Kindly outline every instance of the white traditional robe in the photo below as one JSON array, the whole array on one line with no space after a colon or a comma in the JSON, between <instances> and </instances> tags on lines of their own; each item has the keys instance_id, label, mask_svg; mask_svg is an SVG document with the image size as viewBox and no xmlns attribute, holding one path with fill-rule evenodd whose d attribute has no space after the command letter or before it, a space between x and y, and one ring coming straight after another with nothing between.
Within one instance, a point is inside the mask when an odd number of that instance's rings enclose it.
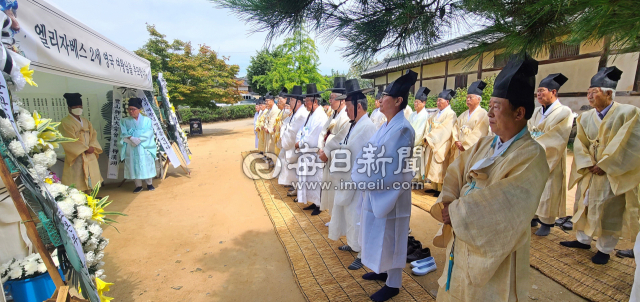
<instances>
[{"instance_id":1,"label":"white traditional robe","mask_svg":"<svg viewBox=\"0 0 640 302\"><path fill-rule=\"evenodd\" d=\"M358 166L352 168L352 178L359 186L366 185L362 208L360 240L362 248L361 255L362 263L377 274L393 269L404 268L406 264L409 223L411 212L411 188L387 189L386 186L392 187L394 183L410 183L414 175L414 171L406 163L410 161L415 135L413 128L404 116L404 112L400 111L387 123L382 126L371 138L366 145L370 144L377 149L366 154L374 153L376 162L372 163L385 167L384 173L382 168L367 175L366 171L361 172L357 171L364 168L372 169L370 165L357 163L359 159L367 161L362 151L357 155L356 162ZM384 159L391 159L391 163L384 164ZM375 184L380 184L378 188L370 189ZM400 173L394 173L401 167ZM378 156L382 151L384 145L384 153Z\"/></svg>"},{"instance_id":2,"label":"white traditional robe","mask_svg":"<svg viewBox=\"0 0 640 302\"><path fill-rule=\"evenodd\" d=\"M254 125L255 143L255 147L257 150L258 146L258 133L256 129L257 127L258 118L261 113L261 111L259 111L254 114L254 120L253 125Z\"/></svg>"},{"instance_id":3,"label":"white traditional robe","mask_svg":"<svg viewBox=\"0 0 640 302\"><path fill-rule=\"evenodd\" d=\"M531 234L530 223L536 210L549 173L543 148L533 140L525 127L522 138L513 141L503 153L499 151L493 163L484 168L472 169L480 160L494 156L494 137L482 137L475 146L460 155L448 168L443 189L436 204L431 210L431 216L442 222L441 211L444 203L449 203L449 213L452 224L443 226L434 240L434 246L447 248L447 259L455 240L453 267L449 291L445 290L448 277L449 261L445 261L442 277L438 280L439 286L437 301L527 301L529 284L529 254Z\"/></svg>"},{"instance_id":4,"label":"white traditional robe","mask_svg":"<svg viewBox=\"0 0 640 302\"><path fill-rule=\"evenodd\" d=\"M386 117L382 112L381 113L379 108L377 108L372 111L370 118L376 127L376 129L380 129L381 126L385 123L386 123Z\"/></svg>"},{"instance_id":5,"label":"white traditional robe","mask_svg":"<svg viewBox=\"0 0 640 302\"><path fill-rule=\"evenodd\" d=\"M318 147L323 150L328 158L325 167L331 167L331 152L339 148L348 132L351 125L350 120L347 114L346 106L335 115L327 120L319 136ZM335 191L334 190L334 183L325 190L322 190L321 195L320 211L328 210L330 215L331 215L333 207ZM323 169L323 181L328 182L331 180L329 169Z\"/></svg>"},{"instance_id":6,"label":"white traditional robe","mask_svg":"<svg viewBox=\"0 0 640 302\"><path fill-rule=\"evenodd\" d=\"M556 218L566 216L566 157L568 140L573 124L573 113L570 108L561 104L557 99L543 114L542 107L537 107L528 123L528 128L533 138L545 148L547 162L551 171L541 198L539 206L536 214L541 221L546 224L553 224Z\"/></svg>"},{"instance_id":7,"label":"white traditional robe","mask_svg":"<svg viewBox=\"0 0 640 302\"><path fill-rule=\"evenodd\" d=\"M420 179L424 179L426 161L424 149L422 142L422 139L424 135L427 120L429 116L425 107L419 112L412 112L408 120L412 126L415 132L414 149L413 156L417 158L416 163L416 177Z\"/></svg>"},{"instance_id":8,"label":"white traditional robe","mask_svg":"<svg viewBox=\"0 0 640 302\"><path fill-rule=\"evenodd\" d=\"M449 164L449 153L451 149L452 141L452 130L457 118L456 113L448 106L441 111L437 111L430 115L427 121L423 142L426 146L425 156L426 160L426 179L430 180L434 186L434 189L439 190L443 182L447 168Z\"/></svg>"},{"instance_id":9,"label":"white traditional robe","mask_svg":"<svg viewBox=\"0 0 640 302\"><path fill-rule=\"evenodd\" d=\"M459 141L465 150L467 150L477 143L480 138L488 135L489 131L489 123L488 114L486 110L478 106L470 115L469 110L466 111L457 118L452 131L453 138L452 139L453 143L451 148L451 152L449 161L450 163L458 157L461 152L455 145L455 142Z\"/></svg>"},{"instance_id":10,"label":"white traditional robe","mask_svg":"<svg viewBox=\"0 0 640 302\"><path fill-rule=\"evenodd\" d=\"M595 108L583 113L577 118L577 135L574 144L574 159L569 180L570 188L577 185L576 197L577 211L573 216L574 228L590 237L597 236L611 236L618 239L624 235L633 240L638 232L638 185L640 181L640 126L638 122L640 115L640 109L632 105L622 104L614 102L602 121L598 116ZM607 174L599 176L592 174L587 168L595 165L599 167ZM627 234L622 232L623 226L627 228Z\"/></svg>"},{"instance_id":11,"label":"white traditional robe","mask_svg":"<svg viewBox=\"0 0 640 302\"><path fill-rule=\"evenodd\" d=\"M351 164L351 168L344 172L340 171L336 171L331 173L332 186L338 186L338 190L335 191L333 209L331 213L331 222L329 226L329 238L333 240L339 240L340 237L346 235L347 239L347 244L355 251L360 251L359 236L360 227L359 226L361 211L360 198L363 191L354 188L340 187L340 184L349 183L352 181L351 174L351 170L357 167L356 160L356 155L362 151L365 145L377 130L370 118L365 114L356 123L350 133L346 144L341 144L338 150L334 150L334 154L337 152L343 153L348 152L345 160L349 160ZM338 159L333 160L343 162Z\"/></svg>"},{"instance_id":12,"label":"white traditional robe","mask_svg":"<svg viewBox=\"0 0 640 302\"><path fill-rule=\"evenodd\" d=\"M283 126L281 138L282 150L281 149L282 167L278 179L278 183L281 185L291 185L298 180L296 169L298 158L300 154L295 152L295 147L297 134L304 124L309 114L305 107L301 106L295 113L287 119Z\"/></svg>"},{"instance_id":13,"label":"white traditional robe","mask_svg":"<svg viewBox=\"0 0 640 302\"><path fill-rule=\"evenodd\" d=\"M317 152L318 150L318 139L323 126L328 119L322 107L318 107L308 118L307 122L303 126L298 132L297 139L300 149L296 151L301 153L298 159L298 178L300 186L297 193L298 202L306 204L309 202L320 205L321 184L325 163L319 160Z\"/></svg>"},{"instance_id":14,"label":"white traditional robe","mask_svg":"<svg viewBox=\"0 0 640 302\"><path fill-rule=\"evenodd\" d=\"M403 110L405 118L405 119L409 120L409 118L411 114L412 112L413 114L413 111L411 107L407 106L406 106L404 110Z\"/></svg>"},{"instance_id":15,"label":"white traditional robe","mask_svg":"<svg viewBox=\"0 0 640 302\"><path fill-rule=\"evenodd\" d=\"M276 140L274 136L276 123L277 118L280 113L280 109L275 105L269 110L267 115L265 118L265 125L266 129L265 134L265 146L266 152L275 153L275 146Z\"/></svg>"}]
</instances>

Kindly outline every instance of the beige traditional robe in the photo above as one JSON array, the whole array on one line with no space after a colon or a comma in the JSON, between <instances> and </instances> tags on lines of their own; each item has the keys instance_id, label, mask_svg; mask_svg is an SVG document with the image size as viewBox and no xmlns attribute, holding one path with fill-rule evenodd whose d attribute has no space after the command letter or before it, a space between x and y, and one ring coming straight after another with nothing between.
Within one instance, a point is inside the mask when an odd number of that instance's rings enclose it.
<instances>
[{"instance_id":1,"label":"beige traditional robe","mask_svg":"<svg viewBox=\"0 0 640 302\"><path fill-rule=\"evenodd\" d=\"M345 107L337 113L335 117L331 116L324 126L318 139L318 147L324 151L328 158L328 160L325 167L331 167L331 152L340 148L340 144L343 143L351 125L350 120L347 114L345 105ZM330 215L332 213L335 194L334 184L321 192L321 200L320 209L321 211L328 210ZM330 169L326 168L323 171L323 181L328 182L332 180L330 173Z\"/></svg>"},{"instance_id":2,"label":"beige traditional robe","mask_svg":"<svg viewBox=\"0 0 640 302\"><path fill-rule=\"evenodd\" d=\"M77 139L77 142L70 142L61 144L65 152L65 160L61 182L66 185L74 185L79 190L83 191L92 189L98 183L102 183L103 179L101 175L98 163L98 157L103 151L97 139L97 133L90 122L81 116L82 123L72 116L68 115L61 120L61 124L59 128L62 135L69 138ZM90 154L85 153L90 147L94 147L94 153Z\"/></svg>"},{"instance_id":3,"label":"beige traditional robe","mask_svg":"<svg viewBox=\"0 0 640 302\"><path fill-rule=\"evenodd\" d=\"M439 191L443 182L449 162L449 153L451 149L452 139L452 130L457 118L456 114L449 106L443 110L438 118L438 112L431 114L427 120L423 142L426 148L425 153L426 163L425 167L426 175L426 179L430 180L435 189Z\"/></svg>"},{"instance_id":4,"label":"beige traditional robe","mask_svg":"<svg viewBox=\"0 0 640 302\"><path fill-rule=\"evenodd\" d=\"M638 220L638 185L640 181L640 124L638 120L640 116L640 109L632 105L614 103L602 121L598 116L595 109L582 113L577 119L577 135L574 144L574 159L569 180L570 188L577 185L576 200L577 210L572 219L575 229L583 231L588 236L605 236L626 237L634 241L640 227ZM600 176L592 174L587 168L595 165L599 167L607 174ZM623 226L627 228L628 233L622 234Z\"/></svg>"},{"instance_id":5,"label":"beige traditional robe","mask_svg":"<svg viewBox=\"0 0 640 302\"><path fill-rule=\"evenodd\" d=\"M446 256L450 254L455 240L454 261L449 291L445 290L448 274L449 261L445 261L444 273L439 280L438 301L528 301L527 293L529 288L529 254L531 234L530 221L535 213L549 173L543 148L526 132L520 139L516 140L488 167L476 170L470 170L477 162L494 154L493 137L482 137L475 146L463 153L449 166L443 188L437 203L431 210L432 217L442 222L441 210L444 203L449 203L449 213L452 225L444 225L434 240L434 245L447 248Z\"/></svg>"},{"instance_id":6,"label":"beige traditional robe","mask_svg":"<svg viewBox=\"0 0 640 302\"><path fill-rule=\"evenodd\" d=\"M464 149L467 150L477 143L480 138L489 135L489 123L488 114L486 110L478 106L469 117L470 112L468 110L463 113L457 118L452 131L453 139L452 138L453 143L451 147L451 153L449 162L453 162L461 153L459 149L455 146L455 142L461 142Z\"/></svg>"},{"instance_id":7,"label":"beige traditional robe","mask_svg":"<svg viewBox=\"0 0 640 302\"><path fill-rule=\"evenodd\" d=\"M536 214L544 224L553 224L556 217L562 217L566 216L566 159L568 139L573 125L573 112L569 107L562 105L557 99L544 115L541 107L537 107L528 123L528 128L532 136L545 150L548 165L551 172L542 195L538 209Z\"/></svg>"},{"instance_id":8,"label":"beige traditional robe","mask_svg":"<svg viewBox=\"0 0 640 302\"><path fill-rule=\"evenodd\" d=\"M258 118L258 122L256 123L256 127L255 129L258 133L258 149L261 153L266 151L266 137L264 132L262 128L265 124L265 120L268 113L268 109L264 109Z\"/></svg>"},{"instance_id":9,"label":"beige traditional robe","mask_svg":"<svg viewBox=\"0 0 640 302\"><path fill-rule=\"evenodd\" d=\"M386 118L379 108L377 108L373 110L370 116L371 121L373 122L376 127L376 129L380 129L383 124L387 122Z\"/></svg>"},{"instance_id":10,"label":"beige traditional robe","mask_svg":"<svg viewBox=\"0 0 640 302\"><path fill-rule=\"evenodd\" d=\"M274 128L275 150L275 154L279 156L281 149L281 133L283 122L289 115L290 114L285 113L285 110L281 110L276 119L275 125Z\"/></svg>"},{"instance_id":11,"label":"beige traditional robe","mask_svg":"<svg viewBox=\"0 0 640 302\"><path fill-rule=\"evenodd\" d=\"M409 120L410 117L413 112L412 108L408 106L406 106L403 112L404 112L404 115L407 120Z\"/></svg>"},{"instance_id":12,"label":"beige traditional robe","mask_svg":"<svg viewBox=\"0 0 640 302\"><path fill-rule=\"evenodd\" d=\"M269 110L267 115L265 118L265 126L267 129L265 133L265 144L266 152L273 153L277 155L275 146L276 140L274 135L276 130L276 121L281 110L274 104L273 107Z\"/></svg>"}]
</instances>

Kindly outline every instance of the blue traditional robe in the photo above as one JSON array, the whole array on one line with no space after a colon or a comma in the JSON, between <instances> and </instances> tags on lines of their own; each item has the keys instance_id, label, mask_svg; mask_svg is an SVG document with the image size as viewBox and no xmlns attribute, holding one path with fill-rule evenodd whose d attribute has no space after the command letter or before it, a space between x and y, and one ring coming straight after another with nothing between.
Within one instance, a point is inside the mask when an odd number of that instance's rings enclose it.
<instances>
[{"instance_id":1,"label":"blue traditional robe","mask_svg":"<svg viewBox=\"0 0 640 302\"><path fill-rule=\"evenodd\" d=\"M149 179L156 176L156 168L155 164L157 149L151 119L140 114L137 120L131 117L123 118L120 123L121 128L120 139L118 144L121 160L125 161L124 177L127 179ZM129 137L134 137L140 139L140 144L134 147L124 140Z\"/></svg>"}]
</instances>

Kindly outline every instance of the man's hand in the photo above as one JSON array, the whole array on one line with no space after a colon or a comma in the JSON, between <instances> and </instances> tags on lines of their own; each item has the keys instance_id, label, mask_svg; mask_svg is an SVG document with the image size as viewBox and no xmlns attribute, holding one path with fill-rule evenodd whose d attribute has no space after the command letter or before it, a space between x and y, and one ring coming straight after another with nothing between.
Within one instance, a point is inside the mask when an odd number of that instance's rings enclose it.
<instances>
[{"instance_id":1,"label":"man's hand","mask_svg":"<svg viewBox=\"0 0 640 302\"><path fill-rule=\"evenodd\" d=\"M448 209L449 207L449 203L447 203L442 210L442 216L444 225L445 224L451 224L451 222Z\"/></svg>"},{"instance_id":2,"label":"man's hand","mask_svg":"<svg viewBox=\"0 0 640 302\"><path fill-rule=\"evenodd\" d=\"M606 172L604 171L596 165L588 169L593 173L593 174L601 176L606 174Z\"/></svg>"},{"instance_id":3,"label":"man's hand","mask_svg":"<svg viewBox=\"0 0 640 302\"><path fill-rule=\"evenodd\" d=\"M90 154L94 153L95 152L95 148L93 147L89 147L85 152L85 153Z\"/></svg>"},{"instance_id":4,"label":"man's hand","mask_svg":"<svg viewBox=\"0 0 640 302\"><path fill-rule=\"evenodd\" d=\"M462 146L461 142L457 141L455 143L456 148L458 148L461 152L465 151L464 147Z\"/></svg>"},{"instance_id":5,"label":"man's hand","mask_svg":"<svg viewBox=\"0 0 640 302\"><path fill-rule=\"evenodd\" d=\"M296 142L295 147L295 149L299 149L300 147L299 146L299 142Z\"/></svg>"},{"instance_id":6,"label":"man's hand","mask_svg":"<svg viewBox=\"0 0 640 302\"><path fill-rule=\"evenodd\" d=\"M328 160L328 158L325 153L321 148L318 153L319 155L320 160L321 160L326 163Z\"/></svg>"}]
</instances>

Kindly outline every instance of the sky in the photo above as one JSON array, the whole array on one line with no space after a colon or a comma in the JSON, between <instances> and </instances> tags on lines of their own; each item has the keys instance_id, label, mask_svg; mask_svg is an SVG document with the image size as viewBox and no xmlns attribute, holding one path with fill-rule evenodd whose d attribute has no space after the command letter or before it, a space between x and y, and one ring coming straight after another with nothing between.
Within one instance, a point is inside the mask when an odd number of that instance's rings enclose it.
<instances>
[{"instance_id":1,"label":"sky","mask_svg":"<svg viewBox=\"0 0 640 302\"><path fill-rule=\"evenodd\" d=\"M252 55L264 47L266 33L253 33L250 25L246 24L228 10L216 8L214 4L206 0L112 0L108 1L88 0L46 0L61 10L118 44L132 51L141 47L149 38L146 28L146 23L155 24L158 31L166 36L167 40L179 39L183 41L191 41L192 45L205 44L223 56L230 57L228 63L240 65L239 76L244 76ZM341 55L338 49L345 45L340 40L329 45L316 41L320 59L320 73L330 75L332 69L346 73L350 64ZM282 38L273 42L277 44Z\"/></svg>"}]
</instances>

